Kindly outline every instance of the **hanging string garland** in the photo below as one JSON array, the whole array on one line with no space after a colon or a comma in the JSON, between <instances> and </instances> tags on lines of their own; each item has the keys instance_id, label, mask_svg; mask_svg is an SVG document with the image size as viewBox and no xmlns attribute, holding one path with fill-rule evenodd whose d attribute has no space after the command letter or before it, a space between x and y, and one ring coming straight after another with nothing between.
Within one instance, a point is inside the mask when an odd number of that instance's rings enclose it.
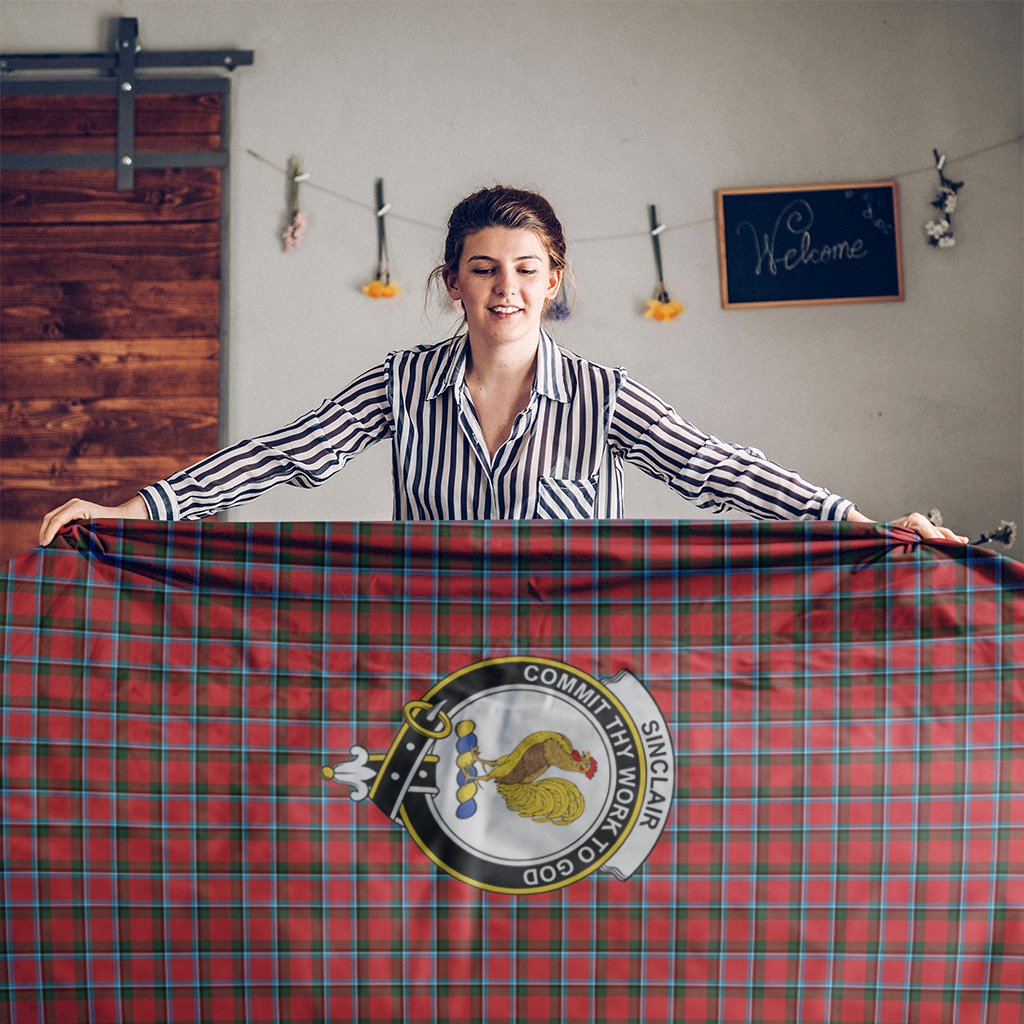
<instances>
[{"instance_id":1,"label":"hanging string garland","mask_svg":"<svg viewBox=\"0 0 1024 1024\"><path fill-rule=\"evenodd\" d=\"M664 275L660 236L667 228L659 222L655 205L649 205L650 234L654 255L657 274L657 281L652 298L649 302L643 317L657 321L666 322L672 321L684 311L684 307L681 303L671 300L664 282Z\"/></svg>"},{"instance_id":2,"label":"hanging string garland","mask_svg":"<svg viewBox=\"0 0 1024 1024\"><path fill-rule=\"evenodd\" d=\"M956 244L952 224L952 215L957 205L958 192L964 185L964 181L956 182L946 177L943 172L946 160L946 156L933 149L936 170L940 180L939 190L931 205L944 214L941 218L928 221L924 227L930 244L938 248L949 248Z\"/></svg>"},{"instance_id":3,"label":"hanging string garland","mask_svg":"<svg viewBox=\"0 0 1024 1024\"><path fill-rule=\"evenodd\" d=\"M370 206L344 193L313 181L308 173L303 172L297 158L292 158L287 168L281 167L252 149L246 149L251 157L289 176L289 224L282 238L284 251L291 252L298 247L308 224L308 215L299 205L298 184L303 181L310 188L374 213L377 217L378 239L378 269L376 278L361 289L372 298L388 298L402 293L402 289L390 280L384 217L390 210L390 205L383 202L383 186L380 178L376 206ZM900 179L934 169L939 173L940 187L932 204L942 215L924 225L928 243L938 248L949 248L955 244L951 215L956 208L958 192L964 183L951 180L943 173L947 157L933 149L934 164L889 176ZM669 321L681 314L685 307L668 299L661 262L659 235L664 233L715 223L714 215L674 225L658 224L653 205L649 210L652 222L647 234L652 239L658 275L654 296L643 316L652 320ZM569 308L563 287L547 309L548 318L556 320L568 318ZM619 234L574 238L574 245L638 238L640 231ZM964 160L1022 141L1024 135L1018 135L962 155L957 159ZM398 214L389 213L395 220L424 228L436 233L444 233L442 226Z\"/></svg>"},{"instance_id":4,"label":"hanging string garland","mask_svg":"<svg viewBox=\"0 0 1024 1024\"><path fill-rule=\"evenodd\" d=\"M383 180L379 177L375 183L377 238L378 242L378 259L375 279L361 287L364 294L374 299L392 298L402 293L402 289L395 283L391 282L386 233L385 218L390 209L390 204L384 203Z\"/></svg>"}]
</instances>

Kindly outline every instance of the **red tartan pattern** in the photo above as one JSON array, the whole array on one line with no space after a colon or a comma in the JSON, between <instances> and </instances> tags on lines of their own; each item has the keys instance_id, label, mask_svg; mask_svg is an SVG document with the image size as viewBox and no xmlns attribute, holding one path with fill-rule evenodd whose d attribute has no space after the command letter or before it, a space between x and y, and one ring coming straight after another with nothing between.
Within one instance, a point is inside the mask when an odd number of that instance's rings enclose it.
<instances>
[{"instance_id":1,"label":"red tartan pattern","mask_svg":"<svg viewBox=\"0 0 1024 1024\"><path fill-rule=\"evenodd\" d=\"M67 547L32 553L12 562L0 595L4 626L2 660L0 1015L15 1021L438 1021L937 1022L1018 1024L1024 999L1024 567L981 549L918 543L909 534L843 524L621 524L90 524L69 531ZM599 872L558 890L520 897L479 889L444 874L374 805L349 801L319 770L355 745L387 751L406 704L467 664L514 655L552 659L604 679L626 668L649 689L668 725L676 756L675 799L668 825L640 870L624 882Z\"/></svg>"}]
</instances>

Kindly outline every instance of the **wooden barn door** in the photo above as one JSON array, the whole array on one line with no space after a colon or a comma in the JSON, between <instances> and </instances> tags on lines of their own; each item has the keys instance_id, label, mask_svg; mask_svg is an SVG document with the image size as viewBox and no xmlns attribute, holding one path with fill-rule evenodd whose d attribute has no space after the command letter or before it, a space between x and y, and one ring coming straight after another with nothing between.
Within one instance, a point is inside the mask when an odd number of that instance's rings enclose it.
<instances>
[{"instance_id":1,"label":"wooden barn door","mask_svg":"<svg viewBox=\"0 0 1024 1024\"><path fill-rule=\"evenodd\" d=\"M120 503L143 486L215 450L219 443L220 341L222 330L222 242L226 209L228 83L225 77L146 78L145 68L216 65L223 71L252 62L252 51L149 52L139 44L137 21L120 18L114 55L4 56L4 71L90 66L101 73L94 79L40 82L5 74L0 97L0 330L0 557L5 559L34 546L42 514L73 495L107 504Z\"/></svg>"},{"instance_id":2,"label":"wooden barn door","mask_svg":"<svg viewBox=\"0 0 1024 1024\"><path fill-rule=\"evenodd\" d=\"M212 451L218 443L222 172L218 167L139 170L132 191L118 191L112 170L24 170L4 172L0 208L0 251L2 342L0 349L0 529L0 557L7 558L35 544L39 521L46 510L75 495L106 503L122 502L140 487ZM45 142L49 148L75 151L112 143L115 115L113 97L4 97L0 143L8 153ZM222 108L221 95L154 95L139 98L138 148L220 143Z\"/></svg>"}]
</instances>

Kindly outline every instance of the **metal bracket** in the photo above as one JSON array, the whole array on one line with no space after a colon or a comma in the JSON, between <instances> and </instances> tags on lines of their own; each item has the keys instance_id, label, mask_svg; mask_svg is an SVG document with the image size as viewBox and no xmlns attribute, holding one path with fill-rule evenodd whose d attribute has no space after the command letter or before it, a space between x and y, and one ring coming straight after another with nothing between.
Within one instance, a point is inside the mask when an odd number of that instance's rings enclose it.
<instances>
[{"instance_id":1,"label":"metal bracket","mask_svg":"<svg viewBox=\"0 0 1024 1024\"><path fill-rule=\"evenodd\" d=\"M141 49L138 32L138 20L131 18L120 18L118 24L116 77L118 91L117 120L117 186L119 190L130 190L134 188L135 155L136 73L136 56Z\"/></svg>"},{"instance_id":2,"label":"metal bracket","mask_svg":"<svg viewBox=\"0 0 1024 1024\"><path fill-rule=\"evenodd\" d=\"M136 76L139 69L214 66L232 72L236 67L253 64L253 51L237 50L205 51L143 51L140 40L138 19L118 18L115 54L0 54L0 72L4 72L0 92L15 94L82 94L117 90L117 135L114 162L118 190L133 190L136 169L145 166L165 166L167 158L174 156L179 165L225 165L226 153L210 154L137 154L135 150L136 97L139 92L153 91L154 79ZM44 154L12 154L0 161L3 167L81 167L110 166L110 157L97 154ZM68 69L97 71L114 79L62 79L52 82L30 81L7 84L11 73L19 71L47 71Z\"/></svg>"}]
</instances>

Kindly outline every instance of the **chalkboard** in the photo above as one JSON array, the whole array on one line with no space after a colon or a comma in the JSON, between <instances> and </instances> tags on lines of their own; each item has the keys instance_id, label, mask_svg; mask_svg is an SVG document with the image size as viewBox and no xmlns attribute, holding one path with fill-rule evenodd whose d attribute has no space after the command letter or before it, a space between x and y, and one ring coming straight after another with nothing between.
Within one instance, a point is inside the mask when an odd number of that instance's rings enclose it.
<instances>
[{"instance_id":1,"label":"chalkboard","mask_svg":"<svg viewBox=\"0 0 1024 1024\"><path fill-rule=\"evenodd\" d=\"M904 298L897 185L893 180L830 185L718 190L717 197L722 303L725 308L900 300Z\"/></svg>"}]
</instances>

